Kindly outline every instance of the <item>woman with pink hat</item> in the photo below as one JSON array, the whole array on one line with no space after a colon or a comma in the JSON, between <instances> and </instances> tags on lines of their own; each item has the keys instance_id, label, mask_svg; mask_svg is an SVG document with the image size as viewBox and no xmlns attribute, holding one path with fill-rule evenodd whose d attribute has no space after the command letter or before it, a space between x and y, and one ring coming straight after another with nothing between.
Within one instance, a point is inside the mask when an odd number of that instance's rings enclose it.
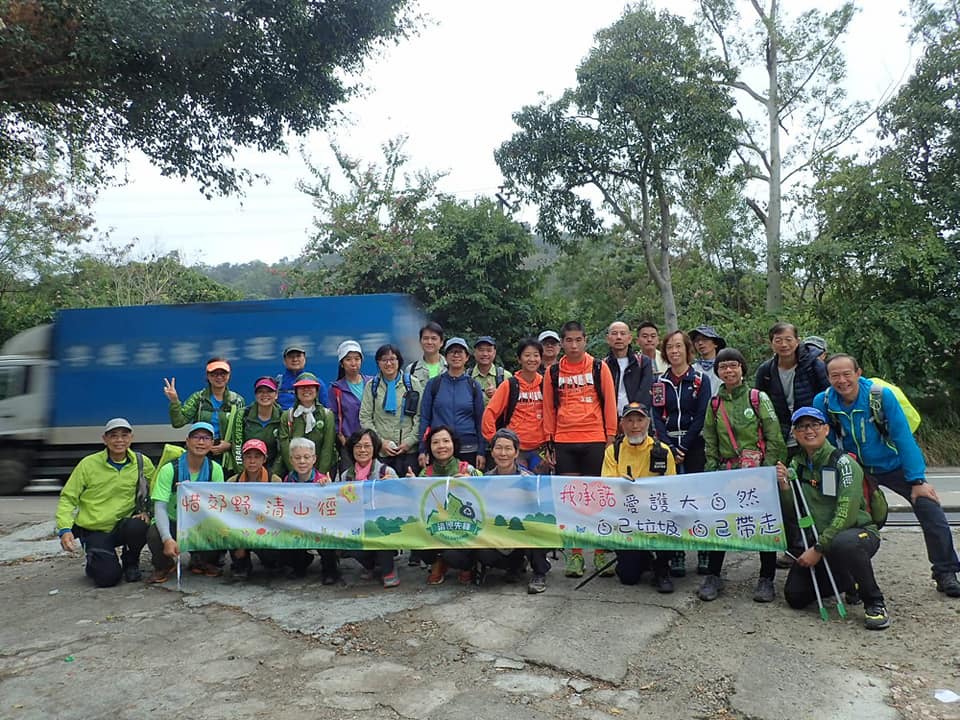
<instances>
[{"instance_id":1,"label":"woman with pink hat","mask_svg":"<svg viewBox=\"0 0 960 720\"><path fill-rule=\"evenodd\" d=\"M315 446L315 469L321 474L329 474L336 461L335 432L335 422L333 414L319 402L318 396L321 383L313 373L305 372L299 375L293 385L296 398L294 407L282 413L279 426L279 456L272 470L282 477L293 468L290 459L290 440L301 437L311 440Z\"/></svg>"},{"instance_id":2,"label":"woman with pink hat","mask_svg":"<svg viewBox=\"0 0 960 720\"><path fill-rule=\"evenodd\" d=\"M277 403L278 391L278 386L274 378L267 376L263 376L254 381L254 393L255 403L244 410L241 423L242 429L241 437L244 444L251 439L256 439L262 441L266 447L266 459L265 466L270 469L275 465L279 450L279 430L282 411Z\"/></svg>"}]
</instances>

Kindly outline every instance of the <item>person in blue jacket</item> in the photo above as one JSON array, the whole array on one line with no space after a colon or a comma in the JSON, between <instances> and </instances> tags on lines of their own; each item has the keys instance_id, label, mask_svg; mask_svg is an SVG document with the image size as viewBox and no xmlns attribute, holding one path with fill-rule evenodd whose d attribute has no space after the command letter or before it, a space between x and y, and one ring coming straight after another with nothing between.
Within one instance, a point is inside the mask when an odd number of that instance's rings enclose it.
<instances>
[{"instance_id":1,"label":"person in blue jacket","mask_svg":"<svg viewBox=\"0 0 960 720\"><path fill-rule=\"evenodd\" d=\"M444 353L447 365L446 371L429 381L424 388L421 400L420 437L426 438L429 428L443 425L453 428L460 442L460 452L457 457L480 470L484 468L485 441L481 431L484 408L484 393L478 382L467 374L468 346L464 338L452 337L444 344ZM426 446L421 438L420 463L425 468L427 460Z\"/></svg>"},{"instance_id":2,"label":"person in blue jacket","mask_svg":"<svg viewBox=\"0 0 960 720\"><path fill-rule=\"evenodd\" d=\"M296 406L296 398L294 384L298 376L305 371L307 357L305 349L302 345L292 345L285 348L283 354L284 372L276 376L276 380L278 387L277 405L283 410L288 410ZM324 382L318 379L319 384L317 401L318 405L327 406L328 400L327 388Z\"/></svg>"},{"instance_id":3,"label":"person in blue jacket","mask_svg":"<svg viewBox=\"0 0 960 720\"><path fill-rule=\"evenodd\" d=\"M911 432L905 414L891 390L882 387L880 395L881 414L871 408L871 381L862 377L862 372L855 358L847 354L833 354L826 363L830 387L815 397L813 406L825 414L831 427L830 440L837 447L856 456L866 472L875 478L878 484L889 488L910 502L922 530L937 589L951 597L960 597L960 583L957 578L960 564L953 542L951 531L935 490L925 479L926 469L924 457Z\"/></svg>"}]
</instances>

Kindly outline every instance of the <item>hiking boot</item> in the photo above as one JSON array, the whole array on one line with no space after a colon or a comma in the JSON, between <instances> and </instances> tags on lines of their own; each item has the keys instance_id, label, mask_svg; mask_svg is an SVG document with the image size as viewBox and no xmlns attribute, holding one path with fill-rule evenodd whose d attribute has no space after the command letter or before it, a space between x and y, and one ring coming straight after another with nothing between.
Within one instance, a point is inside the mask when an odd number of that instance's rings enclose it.
<instances>
[{"instance_id":1,"label":"hiking boot","mask_svg":"<svg viewBox=\"0 0 960 720\"><path fill-rule=\"evenodd\" d=\"M599 570L609 563L613 558L614 554L602 549L594 549L593 560L595 570ZM613 564L611 564L598 574L601 577L611 577L615 575L615 569Z\"/></svg>"},{"instance_id":2,"label":"hiking boot","mask_svg":"<svg viewBox=\"0 0 960 720\"><path fill-rule=\"evenodd\" d=\"M716 599L720 592L722 583L720 577L711 574L706 576L702 582L697 594L700 599L704 601L712 601Z\"/></svg>"},{"instance_id":3,"label":"hiking boot","mask_svg":"<svg viewBox=\"0 0 960 720\"><path fill-rule=\"evenodd\" d=\"M776 595L774 580L771 578L760 577L758 581L753 597L754 602L766 603L773 602Z\"/></svg>"},{"instance_id":4,"label":"hiking boot","mask_svg":"<svg viewBox=\"0 0 960 720\"><path fill-rule=\"evenodd\" d=\"M399 586L400 580L396 571L395 570L387 574L383 575L382 582L384 588L391 588Z\"/></svg>"},{"instance_id":5,"label":"hiking boot","mask_svg":"<svg viewBox=\"0 0 960 720\"><path fill-rule=\"evenodd\" d=\"M544 592L546 589L546 579L544 574L534 574L528 584L527 590L528 594L538 594Z\"/></svg>"},{"instance_id":6,"label":"hiking boot","mask_svg":"<svg viewBox=\"0 0 960 720\"><path fill-rule=\"evenodd\" d=\"M957 578L956 573L952 572L948 572L939 574L935 576L937 590L944 593L949 597L960 597L960 583Z\"/></svg>"},{"instance_id":7,"label":"hiking boot","mask_svg":"<svg viewBox=\"0 0 960 720\"><path fill-rule=\"evenodd\" d=\"M669 575L664 575L666 576L655 577L652 584L658 593L665 594L669 594L674 592L674 585L672 580Z\"/></svg>"},{"instance_id":8,"label":"hiking boot","mask_svg":"<svg viewBox=\"0 0 960 720\"><path fill-rule=\"evenodd\" d=\"M123 577L125 582L137 582L143 580L143 574L138 564L131 564L123 567Z\"/></svg>"},{"instance_id":9,"label":"hiking boot","mask_svg":"<svg viewBox=\"0 0 960 720\"><path fill-rule=\"evenodd\" d=\"M784 553L778 556L776 562L776 567L779 569L788 569L793 566L795 561L792 557Z\"/></svg>"},{"instance_id":10,"label":"hiking boot","mask_svg":"<svg viewBox=\"0 0 960 720\"><path fill-rule=\"evenodd\" d=\"M875 602L867 605L864 612L864 624L867 629L876 630L884 629L890 626L890 618L884 604Z\"/></svg>"},{"instance_id":11,"label":"hiking boot","mask_svg":"<svg viewBox=\"0 0 960 720\"><path fill-rule=\"evenodd\" d=\"M428 585L441 585L445 580L445 576L447 571L447 567L444 561L439 558L433 562L430 572L426 581Z\"/></svg>"},{"instance_id":12,"label":"hiking boot","mask_svg":"<svg viewBox=\"0 0 960 720\"><path fill-rule=\"evenodd\" d=\"M585 563L584 556L580 553L572 553L567 556L564 573L566 577L579 578L584 575Z\"/></svg>"},{"instance_id":13,"label":"hiking boot","mask_svg":"<svg viewBox=\"0 0 960 720\"><path fill-rule=\"evenodd\" d=\"M705 551L698 551L697 556L698 560L697 569L697 575L710 575L709 564L709 554Z\"/></svg>"},{"instance_id":14,"label":"hiking boot","mask_svg":"<svg viewBox=\"0 0 960 720\"><path fill-rule=\"evenodd\" d=\"M673 577L683 577L686 575L685 560L685 552L676 552L671 554L669 562L670 574Z\"/></svg>"},{"instance_id":15,"label":"hiking boot","mask_svg":"<svg viewBox=\"0 0 960 720\"><path fill-rule=\"evenodd\" d=\"M170 566L169 568L163 569L155 569L151 575L147 578L147 583L152 584L160 584L165 583L174 572L175 570L175 566Z\"/></svg>"}]
</instances>

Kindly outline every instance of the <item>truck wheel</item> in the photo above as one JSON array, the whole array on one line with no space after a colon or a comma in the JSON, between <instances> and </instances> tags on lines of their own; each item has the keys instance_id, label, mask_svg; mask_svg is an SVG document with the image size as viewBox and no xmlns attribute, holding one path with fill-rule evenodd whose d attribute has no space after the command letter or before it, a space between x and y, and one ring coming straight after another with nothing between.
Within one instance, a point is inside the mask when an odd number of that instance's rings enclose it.
<instances>
[{"instance_id":1,"label":"truck wheel","mask_svg":"<svg viewBox=\"0 0 960 720\"><path fill-rule=\"evenodd\" d=\"M5 453L0 456L0 495L11 495L20 493L29 484L30 478L28 463L25 455L13 453Z\"/></svg>"}]
</instances>

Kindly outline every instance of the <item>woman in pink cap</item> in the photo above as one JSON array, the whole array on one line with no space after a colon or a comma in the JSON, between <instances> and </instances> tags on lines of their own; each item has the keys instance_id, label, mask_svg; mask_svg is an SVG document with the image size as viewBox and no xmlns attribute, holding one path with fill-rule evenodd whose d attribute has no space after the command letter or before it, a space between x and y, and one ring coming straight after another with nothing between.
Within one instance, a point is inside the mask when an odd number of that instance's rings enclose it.
<instances>
[{"instance_id":1,"label":"woman in pink cap","mask_svg":"<svg viewBox=\"0 0 960 720\"><path fill-rule=\"evenodd\" d=\"M276 475L270 473L266 466L267 452L267 445L260 439L249 439L242 445L242 458L243 470L229 478L226 482L281 482L281 478ZM246 549L230 550L231 558L231 571L234 576L249 578L253 569L250 551Z\"/></svg>"},{"instance_id":2,"label":"woman in pink cap","mask_svg":"<svg viewBox=\"0 0 960 720\"><path fill-rule=\"evenodd\" d=\"M242 439L244 446L249 439L256 439L262 441L266 447L266 461L265 465L268 469L273 467L279 451L279 435L280 419L282 411L277 403L278 387L275 379L269 376L262 376L255 381L254 386L255 403L244 410L242 422Z\"/></svg>"}]
</instances>

